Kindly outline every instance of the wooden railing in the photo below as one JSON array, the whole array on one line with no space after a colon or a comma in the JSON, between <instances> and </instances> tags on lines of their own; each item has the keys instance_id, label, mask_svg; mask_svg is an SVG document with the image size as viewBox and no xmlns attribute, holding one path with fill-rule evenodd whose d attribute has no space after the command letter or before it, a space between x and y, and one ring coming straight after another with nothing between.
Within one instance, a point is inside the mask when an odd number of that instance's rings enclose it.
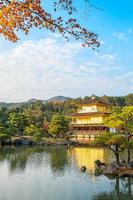
<instances>
[{"instance_id":1,"label":"wooden railing","mask_svg":"<svg viewBox=\"0 0 133 200\"><path fill-rule=\"evenodd\" d=\"M95 125L103 125L103 123L99 123L101 122L97 123L90 123L86 124L76 123L71 123L72 126L76 126L76 125L80 126L84 126Z\"/></svg>"}]
</instances>

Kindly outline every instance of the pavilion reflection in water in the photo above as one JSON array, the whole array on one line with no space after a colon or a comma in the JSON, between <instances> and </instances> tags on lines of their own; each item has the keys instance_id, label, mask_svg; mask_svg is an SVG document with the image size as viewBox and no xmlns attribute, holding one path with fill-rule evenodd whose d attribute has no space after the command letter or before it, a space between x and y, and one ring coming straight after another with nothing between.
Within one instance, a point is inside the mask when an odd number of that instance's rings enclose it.
<instances>
[{"instance_id":1,"label":"pavilion reflection in water","mask_svg":"<svg viewBox=\"0 0 133 200\"><path fill-rule=\"evenodd\" d=\"M108 162L108 157L110 156L106 156L110 153L109 152L102 148L90 148L78 147L76 149L76 147L74 148L70 150L69 149L69 153L76 163L79 169L80 168L83 166L86 166L88 171L94 172L95 168L94 163L95 160L100 160L102 162Z\"/></svg>"}]
</instances>

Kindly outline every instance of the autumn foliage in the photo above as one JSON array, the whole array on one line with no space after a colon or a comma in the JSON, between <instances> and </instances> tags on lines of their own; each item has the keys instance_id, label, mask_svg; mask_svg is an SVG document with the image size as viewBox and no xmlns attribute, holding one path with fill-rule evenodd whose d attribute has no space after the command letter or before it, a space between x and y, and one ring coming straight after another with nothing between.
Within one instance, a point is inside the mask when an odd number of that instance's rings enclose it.
<instances>
[{"instance_id":1,"label":"autumn foliage","mask_svg":"<svg viewBox=\"0 0 133 200\"><path fill-rule=\"evenodd\" d=\"M77 40L81 41L83 46L87 46L90 47L95 48L99 46L99 42L97 39L97 34L93 33L82 27L81 26L77 21L77 20L73 18L73 14L76 10L73 6L73 1L71 0L55 0L55 2L50 1L53 7L53 11L56 12L56 16L58 15L58 11L61 10L66 13L68 17L59 16L55 18L48 12L42 6L42 1L38 0L0 0L0 33L7 39L13 42L14 42L18 41L17 31L22 31L26 34L28 34L31 28L34 27L42 29L43 28L47 29L53 32L58 32L64 37L69 40L70 36L72 36Z\"/></svg>"}]
</instances>

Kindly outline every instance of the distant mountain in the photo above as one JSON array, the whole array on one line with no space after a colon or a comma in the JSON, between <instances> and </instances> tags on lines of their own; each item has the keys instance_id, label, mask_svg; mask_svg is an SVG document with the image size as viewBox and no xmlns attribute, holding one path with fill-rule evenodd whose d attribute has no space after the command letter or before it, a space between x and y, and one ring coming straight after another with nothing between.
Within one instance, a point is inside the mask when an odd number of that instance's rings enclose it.
<instances>
[{"instance_id":1,"label":"distant mountain","mask_svg":"<svg viewBox=\"0 0 133 200\"><path fill-rule=\"evenodd\" d=\"M64 102L72 98L68 97L62 96L56 96L48 100L48 102Z\"/></svg>"},{"instance_id":2,"label":"distant mountain","mask_svg":"<svg viewBox=\"0 0 133 200\"><path fill-rule=\"evenodd\" d=\"M82 102L86 103L90 101L90 99L94 99L95 98L99 101L105 102L115 106L133 106L133 93L123 96L105 96L107 95L101 96L95 96L97 95L90 96L86 96L83 98L76 98L75 100L75 104L76 102L80 103L84 103ZM54 97L53 97L49 99L45 100L41 100L34 98L27 100L29 101L12 103L2 102L0 102L0 107L4 107L11 108L19 107L35 103L35 102L40 101L44 104L48 103L49 102L59 103L60 102L64 102L73 98L62 96L56 96Z\"/></svg>"},{"instance_id":3,"label":"distant mountain","mask_svg":"<svg viewBox=\"0 0 133 200\"><path fill-rule=\"evenodd\" d=\"M9 108L20 107L26 103L24 102L16 103L12 103L0 102L0 107L5 107Z\"/></svg>"},{"instance_id":4,"label":"distant mountain","mask_svg":"<svg viewBox=\"0 0 133 200\"><path fill-rule=\"evenodd\" d=\"M34 99L29 99L29 100L25 102L13 103L0 102L0 107L10 107L8 108L16 107L20 107L26 104L34 103L40 99L38 99L32 98ZM64 102L72 98L61 96L57 96L53 97L47 100L39 100L43 102L43 104L47 103L48 102Z\"/></svg>"},{"instance_id":5,"label":"distant mountain","mask_svg":"<svg viewBox=\"0 0 133 200\"><path fill-rule=\"evenodd\" d=\"M37 99L33 98L34 99L30 99L26 102L30 103L33 103L37 101Z\"/></svg>"},{"instance_id":6,"label":"distant mountain","mask_svg":"<svg viewBox=\"0 0 133 200\"><path fill-rule=\"evenodd\" d=\"M72 99L70 97L60 96L57 96L53 97L47 100L41 100L44 104L48 102L63 102L69 100L67 99ZM34 103L39 100L37 99L31 99L27 101L29 102L27 103Z\"/></svg>"},{"instance_id":7,"label":"distant mountain","mask_svg":"<svg viewBox=\"0 0 133 200\"><path fill-rule=\"evenodd\" d=\"M11 106L11 103L1 102L0 103L0 107L8 107L9 103Z\"/></svg>"}]
</instances>

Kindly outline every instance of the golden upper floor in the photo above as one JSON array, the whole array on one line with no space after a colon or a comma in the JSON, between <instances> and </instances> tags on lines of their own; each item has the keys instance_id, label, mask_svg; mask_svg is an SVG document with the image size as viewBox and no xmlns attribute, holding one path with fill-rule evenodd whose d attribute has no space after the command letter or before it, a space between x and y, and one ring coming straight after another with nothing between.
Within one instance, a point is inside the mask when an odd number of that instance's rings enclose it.
<instances>
[{"instance_id":1,"label":"golden upper floor","mask_svg":"<svg viewBox=\"0 0 133 200\"><path fill-rule=\"evenodd\" d=\"M94 124L103 124L105 119L107 116L108 115L97 115L87 116L83 116L73 115L72 118L71 124L83 125L87 125L91 124L89 125Z\"/></svg>"},{"instance_id":2,"label":"golden upper floor","mask_svg":"<svg viewBox=\"0 0 133 200\"><path fill-rule=\"evenodd\" d=\"M72 121L71 123L74 124L79 124L83 125L82 124L86 125L93 124L103 124L105 120L105 118L109 115L110 111L110 106L107 104L96 101L93 99L94 100L89 103L83 104L81 104L77 105L77 112L71 115Z\"/></svg>"},{"instance_id":3,"label":"golden upper floor","mask_svg":"<svg viewBox=\"0 0 133 200\"><path fill-rule=\"evenodd\" d=\"M110 106L105 104L97 103L94 103L90 104L80 104L76 106L78 106L77 113L88 113L99 112L106 113L110 112Z\"/></svg>"}]
</instances>

